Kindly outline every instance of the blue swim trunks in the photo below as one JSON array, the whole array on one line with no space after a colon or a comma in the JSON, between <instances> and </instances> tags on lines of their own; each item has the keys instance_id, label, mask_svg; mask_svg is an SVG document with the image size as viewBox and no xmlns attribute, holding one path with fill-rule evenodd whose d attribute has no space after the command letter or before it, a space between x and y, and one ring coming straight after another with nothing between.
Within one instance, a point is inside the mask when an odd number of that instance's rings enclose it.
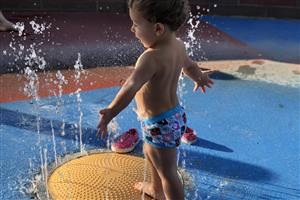
<instances>
[{"instance_id":1,"label":"blue swim trunks","mask_svg":"<svg viewBox=\"0 0 300 200\"><path fill-rule=\"evenodd\" d=\"M179 104L177 106L165 112L151 118L143 120L141 124L142 126L143 137L144 141L153 146L157 148L173 148L179 146L181 137L184 133L186 128L186 115L183 108Z\"/></svg>"}]
</instances>

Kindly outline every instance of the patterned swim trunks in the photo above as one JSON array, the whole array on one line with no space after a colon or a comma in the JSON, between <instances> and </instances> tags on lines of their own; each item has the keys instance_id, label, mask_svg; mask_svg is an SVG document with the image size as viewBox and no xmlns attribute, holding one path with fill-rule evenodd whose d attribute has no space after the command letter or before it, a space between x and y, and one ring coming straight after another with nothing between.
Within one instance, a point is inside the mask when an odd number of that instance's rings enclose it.
<instances>
[{"instance_id":1,"label":"patterned swim trunks","mask_svg":"<svg viewBox=\"0 0 300 200\"><path fill-rule=\"evenodd\" d=\"M153 146L157 148L173 148L179 146L181 137L183 135L186 128L186 115L183 109L179 104L177 106L165 112L151 118L143 120L141 124L143 133L143 137L144 141Z\"/></svg>"}]
</instances>

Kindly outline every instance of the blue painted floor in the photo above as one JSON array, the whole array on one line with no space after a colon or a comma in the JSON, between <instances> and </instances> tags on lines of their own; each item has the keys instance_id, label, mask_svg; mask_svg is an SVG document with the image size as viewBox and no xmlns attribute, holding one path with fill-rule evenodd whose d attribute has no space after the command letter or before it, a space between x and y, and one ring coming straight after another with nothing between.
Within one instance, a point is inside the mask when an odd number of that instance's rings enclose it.
<instances>
[{"instance_id":1,"label":"blue painted floor","mask_svg":"<svg viewBox=\"0 0 300 200\"><path fill-rule=\"evenodd\" d=\"M199 140L194 146L182 145L179 150L179 164L190 177L191 184L186 189L186 200L193 200L224 200L254 199L274 200L295 200L300 199L300 105L300 88L284 86L256 81L249 81L215 76L215 86L205 94L192 92L193 86L189 80L185 80L186 85L183 101L188 117L188 125L198 133ZM31 199L27 194L33 176L40 171L41 159L40 153L47 149L47 158L48 164L54 161L54 147L51 124L52 121L57 154L64 155L79 151L79 130L80 112L83 112L82 130L85 149L90 150L107 148L106 143L95 136L99 109L107 106L115 95L119 87L81 92L82 103L78 104L76 95L63 95L62 100L62 106L57 109L60 100L55 97L42 98L39 102L29 101L19 101L0 104L0 199ZM257 50L265 58L286 62L299 63L299 20L271 20L222 17L203 17L214 26L238 40ZM133 109L133 103L117 117L120 133L135 126L140 131L140 126ZM141 142L134 152L141 153ZM1 94L5 95L4 89Z\"/></svg>"},{"instance_id":2,"label":"blue painted floor","mask_svg":"<svg viewBox=\"0 0 300 200\"><path fill-rule=\"evenodd\" d=\"M259 82L235 79L231 80L215 80L214 88L210 90L205 94L192 92L193 87L192 82L186 80L184 103L188 117L188 124L198 132L199 140L194 146L182 145L179 150L179 165L184 168L191 177L192 186L188 187L186 194L187 199L284 199L291 200L300 198L299 167L299 108L299 88L294 88ZM28 186L31 176L39 170L40 162L39 136L37 132L37 119L40 115L40 142L42 149L47 148L47 159L49 163L54 161L51 120L54 128L57 152L61 155L79 151L78 131L79 113L75 95L65 95L59 114L55 111L57 99L53 97L40 99L38 111L35 102L23 101L1 104L1 150L1 187L0 199L30 199L30 197L22 195L22 186ZM95 138L95 129L98 119L98 110L108 104L117 92L118 88L107 88L81 93L82 102L79 107L83 113L82 128L85 148L88 150L100 148L107 148L105 142ZM140 130L139 123L133 110L134 105L132 103L117 119L121 132L131 127L136 127ZM61 135L63 120L65 133ZM141 152L141 145L134 151Z\"/></svg>"},{"instance_id":3,"label":"blue painted floor","mask_svg":"<svg viewBox=\"0 0 300 200\"><path fill-rule=\"evenodd\" d=\"M263 58L282 62L286 62L300 64L300 20L271 19L236 17L210 16L203 16L201 19L216 27L236 39L255 49L257 52L257 56Z\"/></svg>"}]
</instances>

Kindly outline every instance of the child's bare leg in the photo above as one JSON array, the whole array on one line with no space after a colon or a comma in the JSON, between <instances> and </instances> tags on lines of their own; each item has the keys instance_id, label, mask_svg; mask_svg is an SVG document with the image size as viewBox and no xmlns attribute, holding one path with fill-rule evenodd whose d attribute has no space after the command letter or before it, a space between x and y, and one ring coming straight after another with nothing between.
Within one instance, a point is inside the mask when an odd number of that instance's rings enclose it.
<instances>
[{"instance_id":1,"label":"child's bare leg","mask_svg":"<svg viewBox=\"0 0 300 200\"><path fill-rule=\"evenodd\" d=\"M156 169L161 180L162 185L165 196L167 200L184 200L184 193L183 186L178 176L177 170L176 149L176 148L161 149L152 147L148 144L144 144L147 151L147 153L155 169Z\"/></svg>"},{"instance_id":2,"label":"child's bare leg","mask_svg":"<svg viewBox=\"0 0 300 200\"><path fill-rule=\"evenodd\" d=\"M16 29L13 23L12 23L6 19L3 15L1 11L0 12L0 31L16 31Z\"/></svg>"},{"instance_id":3,"label":"child's bare leg","mask_svg":"<svg viewBox=\"0 0 300 200\"><path fill-rule=\"evenodd\" d=\"M147 146L144 145L144 153L148 168L150 169L151 175L151 182L144 182L146 183L140 182L135 184L134 188L142 192L144 190L145 193L150 196L156 199L162 200L166 199L165 198L162 186L161 180L158 174L156 169L154 167L147 152Z\"/></svg>"}]
</instances>

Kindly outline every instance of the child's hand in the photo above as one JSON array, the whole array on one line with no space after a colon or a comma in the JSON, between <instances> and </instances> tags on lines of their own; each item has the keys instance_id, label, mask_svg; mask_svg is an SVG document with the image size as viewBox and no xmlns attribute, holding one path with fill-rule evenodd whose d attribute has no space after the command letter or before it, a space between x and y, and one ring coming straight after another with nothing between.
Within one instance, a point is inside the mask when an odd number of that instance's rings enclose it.
<instances>
[{"instance_id":1,"label":"child's hand","mask_svg":"<svg viewBox=\"0 0 300 200\"><path fill-rule=\"evenodd\" d=\"M211 88L211 85L214 84L212 80L209 77L209 75L215 72L215 70L206 70L208 71L203 71L201 77L199 81L195 82L194 81L195 86L194 88L194 92L198 90L199 87L201 87L202 92L205 93L206 89L205 87L207 87Z\"/></svg>"},{"instance_id":2,"label":"child's hand","mask_svg":"<svg viewBox=\"0 0 300 200\"><path fill-rule=\"evenodd\" d=\"M97 126L97 135L102 137L101 138L101 139L105 138L107 134L107 126L112 119L113 118L112 116L111 109L103 109L99 111L100 116L100 120Z\"/></svg>"}]
</instances>

